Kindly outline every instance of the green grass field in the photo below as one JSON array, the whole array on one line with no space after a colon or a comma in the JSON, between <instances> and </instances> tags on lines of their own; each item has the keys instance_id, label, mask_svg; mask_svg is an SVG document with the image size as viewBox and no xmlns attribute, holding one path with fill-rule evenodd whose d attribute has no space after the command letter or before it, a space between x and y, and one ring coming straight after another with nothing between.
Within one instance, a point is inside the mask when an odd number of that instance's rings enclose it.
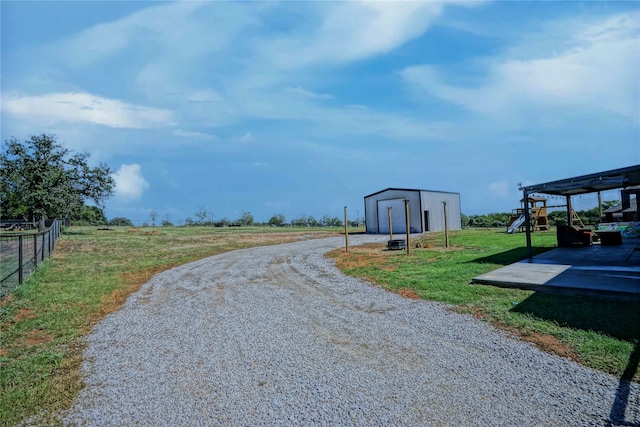
<instances>
[{"instance_id":1,"label":"green grass field","mask_svg":"<svg viewBox=\"0 0 640 427\"><path fill-rule=\"evenodd\" d=\"M401 294L451 304L457 311L471 313L538 345L544 349L575 360L585 365L620 377L640 379L637 367L640 356L640 303L584 297L554 295L522 290L469 284L473 277L526 258L524 234L508 235L501 230L466 230L450 233L450 250L444 250L444 233L433 233L417 240L425 248L413 250L408 257L404 251L383 251L384 246L355 248L348 254L338 251L331 253L344 273L375 282ZM555 232L532 234L534 254L555 247Z\"/></svg>"},{"instance_id":2,"label":"green grass field","mask_svg":"<svg viewBox=\"0 0 640 427\"><path fill-rule=\"evenodd\" d=\"M79 371L84 339L93 325L107 314L119 308L130 293L136 290L156 273L178 265L234 249L336 235L341 229L232 228L178 227L118 228L110 231L101 231L91 227L68 228L58 243L53 257L8 298L0 304L0 425L14 425L32 415L52 412L69 406L82 386ZM370 279L392 290L450 304L457 310L486 319L550 350L575 359L586 365L620 376L640 377L630 367L636 366L640 333L640 306L583 298L540 295L533 292L469 285L470 278L524 257L524 236L488 230L465 230L451 234L452 250L441 250L443 236L435 232L421 243L432 248L416 250L410 257L403 253L382 251L379 247L352 247L349 254L337 251L332 254L339 266L349 274ZM555 245L555 233L536 233L532 240L538 252Z\"/></svg>"}]
</instances>

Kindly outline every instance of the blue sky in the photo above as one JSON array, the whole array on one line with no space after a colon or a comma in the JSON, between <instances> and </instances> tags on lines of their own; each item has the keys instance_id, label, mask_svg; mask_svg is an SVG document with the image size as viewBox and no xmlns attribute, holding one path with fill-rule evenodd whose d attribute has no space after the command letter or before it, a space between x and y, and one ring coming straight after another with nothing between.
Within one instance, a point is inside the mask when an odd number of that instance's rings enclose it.
<instances>
[{"instance_id":1,"label":"blue sky","mask_svg":"<svg viewBox=\"0 0 640 427\"><path fill-rule=\"evenodd\" d=\"M640 163L640 6L639 2L293 2L117 2L69 1L25 2L1 1L1 137L24 139L33 134L52 133L69 149L91 153L91 161L107 163L116 172L117 194L105 203L107 218L122 216L135 220L148 220L151 209L174 223L192 217L201 205L218 218L234 219L249 210L259 222L281 212L288 219L304 214L341 216L346 205L352 218L363 215L363 196L390 186L459 192L466 215L508 211L519 206L518 183L533 184ZM596 195L587 195L575 201L578 208L596 207ZM606 200L619 198L616 192L604 194Z\"/></svg>"}]
</instances>

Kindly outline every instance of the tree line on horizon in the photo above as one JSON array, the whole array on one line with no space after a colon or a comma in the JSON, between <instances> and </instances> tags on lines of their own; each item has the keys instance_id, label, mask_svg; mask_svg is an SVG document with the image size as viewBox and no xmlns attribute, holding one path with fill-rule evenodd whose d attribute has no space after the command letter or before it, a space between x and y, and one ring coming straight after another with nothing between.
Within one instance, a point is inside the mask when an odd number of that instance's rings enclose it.
<instances>
[{"instance_id":1,"label":"tree line on horizon","mask_svg":"<svg viewBox=\"0 0 640 427\"><path fill-rule=\"evenodd\" d=\"M133 221L124 217L117 217L109 220L105 217L102 203L114 194L115 186L111 168L102 163L95 167L88 166L89 153L74 153L62 147L54 135L41 134L21 142L14 138L4 142L0 155L0 218L38 222L43 229L45 219L64 218L76 225L107 226L134 226ZM262 225L269 226L320 227L343 227L343 221L338 217L327 214L318 219L310 215L302 214L287 221L284 215L280 213L273 215L265 223L258 223L251 212L245 211L235 220L223 218L214 221L214 214L200 205L194 214L195 218L188 217L178 225L226 227ZM485 215L461 215L462 227L502 227L508 224L513 213L490 213ZM577 212L585 224L595 224L601 221L598 207ZM150 222L141 224L149 226L174 226L168 214L159 220L157 211L153 208L149 213ZM548 216L551 225L567 225L566 211L551 211ZM613 206L619 201L604 201L603 210ZM364 224L364 220L358 218L349 222L353 226ZM86 201L91 201L96 205L87 205Z\"/></svg>"}]
</instances>

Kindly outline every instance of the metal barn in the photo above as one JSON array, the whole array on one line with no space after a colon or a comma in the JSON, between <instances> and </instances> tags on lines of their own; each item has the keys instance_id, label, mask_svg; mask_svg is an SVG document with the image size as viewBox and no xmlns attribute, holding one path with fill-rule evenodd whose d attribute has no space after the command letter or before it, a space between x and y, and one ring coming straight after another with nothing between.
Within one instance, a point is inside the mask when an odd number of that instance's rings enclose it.
<instances>
[{"instance_id":1,"label":"metal barn","mask_svg":"<svg viewBox=\"0 0 640 427\"><path fill-rule=\"evenodd\" d=\"M459 193L412 189L389 188L364 197L366 228L366 233L377 234L389 233L389 220L388 213L390 207L392 222L392 232L397 233L406 233L405 206L405 199L409 202L410 229L411 233L421 233L427 231L445 231L444 211L446 202L447 218L447 225L450 230L461 229L461 209Z\"/></svg>"}]
</instances>

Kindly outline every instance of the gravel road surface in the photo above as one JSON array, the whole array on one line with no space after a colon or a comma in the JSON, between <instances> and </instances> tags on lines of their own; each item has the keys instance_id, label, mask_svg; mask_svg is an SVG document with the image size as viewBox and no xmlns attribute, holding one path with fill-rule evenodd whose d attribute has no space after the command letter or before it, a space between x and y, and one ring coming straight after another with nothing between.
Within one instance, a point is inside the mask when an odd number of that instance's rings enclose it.
<instances>
[{"instance_id":1,"label":"gravel road surface","mask_svg":"<svg viewBox=\"0 0 640 427\"><path fill-rule=\"evenodd\" d=\"M640 425L640 384L628 383L543 352L469 316L454 313L438 303L407 299L356 279L343 276L323 254L344 243L339 237L236 251L208 258L158 274L127 301L124 307L98 324L88 338L83 374L86 385L72 408L60 416L65 425L135 426L276 426L280 425L325 426L548 426L610 425ZM383 240L377 236L352 236L352 244Z\"/></svg>"}]
</instances>

